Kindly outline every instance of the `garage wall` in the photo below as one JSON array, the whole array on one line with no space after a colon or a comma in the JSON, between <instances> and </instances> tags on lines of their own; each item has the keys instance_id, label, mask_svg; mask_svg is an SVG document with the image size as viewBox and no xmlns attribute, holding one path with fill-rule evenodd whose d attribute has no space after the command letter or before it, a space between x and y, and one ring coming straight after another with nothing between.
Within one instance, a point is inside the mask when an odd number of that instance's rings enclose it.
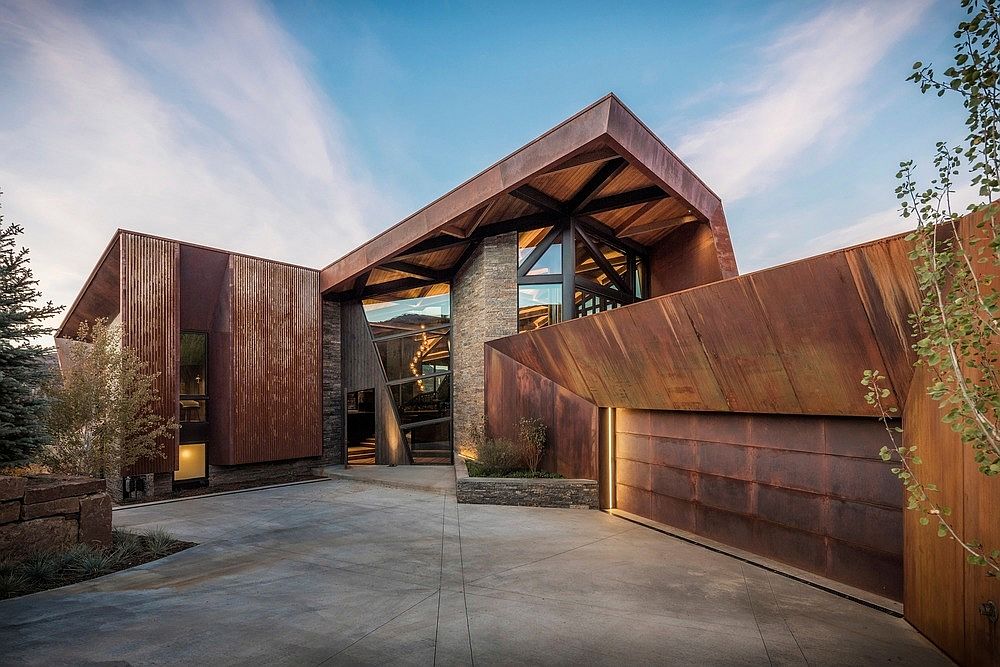
<instances>
[{"instance_id":1,"label":"garage wall","mask_svg":"<svg viewBox=\"0 0 1000 667\"><path fill-rule=\"evenodd\" d=\"M902 562L903 538L901 487L876 454L888 438L882 425L873 418L789 416L678 412L619 409L616 422L617 508L661 522L901 601L903 578Z\"/></svg>"}]
</instances>

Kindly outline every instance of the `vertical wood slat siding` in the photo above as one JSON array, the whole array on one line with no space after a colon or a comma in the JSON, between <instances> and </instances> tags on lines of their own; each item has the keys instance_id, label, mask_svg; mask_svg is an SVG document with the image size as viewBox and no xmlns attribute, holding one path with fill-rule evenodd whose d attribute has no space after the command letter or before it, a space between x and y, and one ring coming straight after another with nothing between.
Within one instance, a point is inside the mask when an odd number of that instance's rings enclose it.
<instances>
[{"instance_id":1,"label":"vertical wood slat siding","mask_svg":"<svg viewBox=\"0 0 1000 667\"><path fill-rule=\"evenodd\" d=\"M170 241L122 232L121 239L121 292L122 344L136 351L149 373L158 373L154 383L157 390L156 412L166 419L177 419L179 415L179 270L179 243ZM177 431L163 440L165 457L139 461L128 473L137 474L174 472L178 464Z\"/></svg>"},{"instance_id":2,"label":"vertical wood slat siding","mask_svg":"<svg viewBox=\"0 0 1000 667\"><path fill-rule=\"evenodd\" d=\"M377 379L380 375L379 364L361 302L343 302L342 307L341 324L342 346L342 367L344 391L348 393L375 387Z\"/></svg>"},{"instance_id":3,"label":"vertical wood slat siding","mask_svg":"<svg viewBox=\"0 0 1000 667\"><path fill-rule=\"evenodd\" d=\"M230 259L231 273L231 443L219 464L244 464L316 456L322 453L321 382L321 304L317 272L258 259L235 255Z\"/></svg>"}]
</instances>

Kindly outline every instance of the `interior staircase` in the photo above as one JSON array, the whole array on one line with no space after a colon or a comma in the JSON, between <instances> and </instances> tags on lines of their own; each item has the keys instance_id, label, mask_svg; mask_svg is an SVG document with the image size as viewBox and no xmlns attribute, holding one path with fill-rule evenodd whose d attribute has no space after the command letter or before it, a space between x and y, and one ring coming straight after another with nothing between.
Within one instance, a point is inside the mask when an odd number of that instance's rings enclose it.
<instances>
[{"instance_id":1,"label":"interior staircase","mask_svg":"<svg viewBox=\"0 0 1000 667\"><path fill-rule=\"evenodd\" d=\"M374 435L358 443L348 444L347 465L371 465L375 464L376 445Z\"/></svg>"},{"instance_id":2,"label":"interior staircase","mask_svg":"<svg viewBox=\"0 0 1000 667\"><path fill-rule=\"evenodd\" d=\"M452 463L451 452L452 454L452 447L451 443L447 441L437 442L422 443L412 446L411 452L414 465L446 465Z\"/></svg>"}]
</instances>

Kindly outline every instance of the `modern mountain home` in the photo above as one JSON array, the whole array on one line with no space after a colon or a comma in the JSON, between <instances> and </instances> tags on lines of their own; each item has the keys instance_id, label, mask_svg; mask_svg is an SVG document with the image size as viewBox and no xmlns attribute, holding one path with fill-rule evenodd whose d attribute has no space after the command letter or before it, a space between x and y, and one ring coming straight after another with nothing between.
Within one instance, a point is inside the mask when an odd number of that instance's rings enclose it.
<instances>
[{"instance_id":1,"label":"modern mountain home","mask_svg":"<svg viewBox=\"0 0 1000 667\"><path fill-rule=\"evenodd\" d=\"M888 438L859 381L866 369L884 372L891 393L885 403L901 417L903 445L920 444L927 478L948 483L956 506L1000 503L984 475L961 473L975 464L924 389L932 380L915 362L908 318L920 301L906 239L898 236L739 276L720 198L613 95L608 95L325 268L306 268L128 231L117 232L57 332L57 348L70 344L81 323L99 318L121 321L124 344L136 350L157 375L161 414L179 421L177 437L163 444L165 455L123 471L125 491L142 485L155 498L177 485L263 479L329 464L448 465L484 418L491 434L510 436L519 417L541 418L549 432L543 468L569 477L599 480L602 508L664 530L679 530L784 563L801 573L905 602L907 619L955 656L997 631L974 611L989 598L1000 599L1000 584L964 567L961 550L917 526L918 514L903 512L903 490L877 454ZM968 533L988 544L1000 544L1000 528L983 511L960 514ZM978 219L970 215L954 233L971 234Z\"/></svg>"}]
</instances>

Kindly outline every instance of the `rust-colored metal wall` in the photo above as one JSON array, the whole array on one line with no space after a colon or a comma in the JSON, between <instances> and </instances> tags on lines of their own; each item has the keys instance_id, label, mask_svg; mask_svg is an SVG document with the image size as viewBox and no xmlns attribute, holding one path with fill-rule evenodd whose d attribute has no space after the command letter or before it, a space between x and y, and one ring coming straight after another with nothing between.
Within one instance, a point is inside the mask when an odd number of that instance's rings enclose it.
<instances>
[{"instance_id":1,"label":"rust-colored metal wall","mask_svg":"<svg viewBox=\"0 0 1000 667\"><path fill-rule=\"evenodd\" d=\"M917 302L915 277L906 271L908 244L902 237L894 237L853 249L837 252L667 295L600 314L489 342L490 346L599 406L694 411L871 416L872 412L857 384L865 369L886 370L895 398L904 399L912 376L913 352L909 349L907 316Z\"/></svg>"},{"instance_id":2,"label":"rust-colored metal wall","mask_svg":"<svg viewBox=\"0 0 1000 667\"><path fill-rule=\"evenodd\" d=\"M724 277L721 269L719 255L710 226L706 223L695 223L680 226L654 246L649 254L650 296L659 296L717 281Z\"/></svg>"},{"instance_id":3,"label":"rust-colored metal wall","mask_svg":"<svg viewBox=\"0 0 1000 667\"><path fill-rule=\"evenodd\" d=\"M598 479L598 410L596 406L494 349L486 347L485 386L490 388L486 405L486 420L490 436L512 439L516 436L516 424L521 417L540 418L547 426L547 448L542 464L545 470L557 472L569 478ZM502 394L493 394L493 390L500 390Z\"/></svg>"},{"instance_id":4,"label":"rust-colored metal wall","mask_svg":"<svg viewBox=\"0 0 1000 667\"><path fill-rule=\"evenodd\" d=\"M1000 665L1000 629L980 613L980 605L988 601L1000 603L1000 579L986 576L985 568L969 565L960 546L952 540L939 538L933 521L927 526L919 525L919 513L907 512L904 524L905 548L905 584L904 611L906 619L958 662L965 665ZM994 515L1000 504L1000 480L980 474L970 446L962 443L959 435L941 421L942 409L926 394L926 388L934 383L934 375L922 366L917 368L903 414L903 445L916 447L922 462L916 469L921 482L934 484L940 489L935 500L952 510L951 523L966 541L977 540L991 549L1000 548L1000 524ZM979 276L994 275L993 284L982 282L982 290L997 290L998 269L988 264L978 264ZM960 230L968 241L981 217L965 218Z\"/></svg>"},{"instance_id":5,"label":"rust-colored metal wall","mask_svg":"<svg viewBox=\"0 0 1000 667\"><path fill-rule=\"evenodd\" d=\"M179 243L130 233L121 233L120 238L120 296L123 345L133 349L145 363L148 372L158 374L155 383L158 395L155 411L165 418L177 418L179 407L177 398L179 390L179 316L180 292L179 269ZM168 473L176 469L178 458L177 435L175 431L163 441L165 457L141 460L129 471L133 474Z\"/></svg>"},{"instance_id":6,"label":"rust-colored metal wall","mask_svg":"<svg viewBox=\"0 0 1000 667\"><path fill-rule=\"evenodd\" d=\"M876 456L884 440L859 382L865 369L881 369L888 375L896 407L904 401L913 375L907 316L917 302L916 284L907 260L908 244L901 236L654 298L630 306L488 343L487 403L489 415L522 416L516 412L551 405L555 386L595 406L618 408L617 496L619 508L893 597L901 596L900 488ZM597 428L557 443L590 455L598 446ZM553 413L553 423L573 420ZM851 534L851 520L864 525Z\"/></svg>"},{"instance_id":7,"label":"rust-colored metal wall","mask_svg":"<svg viewBox=\"0 0 1000 667\"><path fill-rule=\"evenodd\" d=\"M876 454L887 439L883 424L873 418L693 413L618 409L616 419L617 508L756 553L898 600L902 598L902 491Z\"/></svg>"},{"instance_id":8,"label":"rust-colored metal wall","mask_svg":"<svg viewBox=\"0 0 1000 667\"><path fill-rule=\"evenodd\" d=\"M229 331L229 343L217 346L214 353L229 356L221 362L230 365L231 390L229 424L230 438L212 447L211 463L218 465L243 464L322 455L321 388L321 305L317 271L232 254L229 260L227 304L229 327L220 322L220 329ZM217 409L213 411L213 421L219 413Z\"/></svg>"}]
</instances>

